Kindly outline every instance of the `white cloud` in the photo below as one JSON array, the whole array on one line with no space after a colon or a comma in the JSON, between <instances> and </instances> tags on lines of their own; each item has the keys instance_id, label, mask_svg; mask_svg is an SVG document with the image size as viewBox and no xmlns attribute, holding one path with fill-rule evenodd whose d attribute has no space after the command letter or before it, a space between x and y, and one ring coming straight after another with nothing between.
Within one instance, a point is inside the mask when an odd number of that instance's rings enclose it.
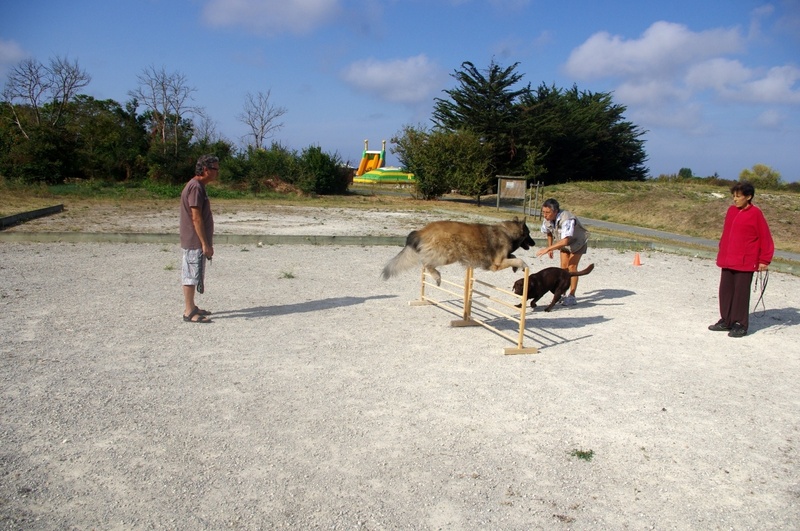
<instances>
[{"instance_id":1,"label":"white cloud","mask_svg":"<svg viewBox=\"0 0 800 531\"><path fill-rule=\"evenodd\" d=\"M306 34L330 22L340 11L339 0L209 0L203 9L202 15L206 23L214 27L240 27L257 34L274 35L283 33Z\"/></svg>"},{"instance_id":2,"label":"white cloud","mask_svg":"<svg viewBox=\"0 0 800 531\"><path fill-rule=\"evenodd\" d=\"M26 58L27 55L17 42L12 41L8 41L0 39L0 66L7 65L13 65Z\"/></svg>"},{"instance_id":3,"label":"white cloud","mask_svg":"<svg viewBox=\"0 0 800 531\"><path fill-rule=\"evenodd\" d=\"M763 31L762 28L762 21L767 19L772 16L775 11L775 7L771 4L766 4L757 7L751 11L751 18L748 39L753 40L762 38Z\"/></svg>"},{"instance_id":4,"label":"white cloud","mask_svg":"<svg viewBox=\"0 0 800 531\"><path fill-rule=\"evenodd\" d=\"M379 98L395 103L414 104L429 101L442 87L446 78L446 73L437 65L422 54L407 59L384 61L369 59L353 63L342 71L341 75L345 82L360 90L374 95Z\"/></svg>"},{"instance_id":5,"label":"white cloud","mask_svg":"<svg viewBox=\"0 0 800 531\"><path fill-rule=\"evenodd\" d=\"M711 128L704 122L702 106L696 103L688 102L680 105L666 105L662 107L636 106L628 113L630 119L635 123L646 124L645 129L653 127L663 127L680 129L689 134L698 135L707 133Z\"/></svg>"},{"instance_id":6,"label":"white cloud","mask_svg":"<svg viewBox=\"0 0 800 531\"><path fill-rule=\"evenodd\" d=\"M686 64L739 51L743 48L744 41L738 29L713 29L700 32L692 32L684 25L661 21L651 25L640 38L627 40L619 36L613 36L606 32L596 33L571 53L565 66L566 72L580 79L588 79L614 77L667 77Z\"/></svg>"},{"instance_id":7,"label":"white cloud","mask_svg":"<svg viewBox=\"0 0 800 531\"><path fill-rule=\"evenodd\" d=\"M743 84L740 91L741 100L760 103L771 103L800 104L800 88L795 88L800 78L800 68L792 66L771 67L764 77L747 82Z\"/></svg>"},{"instance_id":8,"label":"white cloud","mask_svg":"<svg viewBox=\"0 0 800 531\"><path fill-rule=\"evenodd\" d=\"M773 109L765 111L758 116L756 122L759 127L766 129L773 129L778 130L782 128L784 124L784 115Z\"/></svg>"},{"instance_id":9,"label":"white cloud","mask_svg":"<svg viewBox=\"0 0 800 531\"><path fill-rule=\"evenodd\" d=\"M800 104L800 88L795 87L800 79L800 68L793 66L783 66L771 68L761 75L755 70L746 68L738 61L719 59L715 59L690 67L686 76L686 85L694 90L713 89L720 98L727 101L776 104Z\"/></svg>"},{"instance_id":10,"label":"white cloud","mask_svg":"<svg viewBox=\"0 0 800 531\"><path fill-rule=\"evenodd\" d=\"M734 109L731 104L764 105L800 105L800 68L792 65L751 68L735 57L743 53L746 41L738 29L712 29L694 32L682 25L666 22L655 22L639 38L631 39L597 32L573 51L564 67L566 72L578 79L605 79L616 85L613 91L615 98L628 107L630 116L642 120L643 127L665 126L683 129L691 134L701 134L716 128L704 121L721 114L708 108L709 97L728 104L728 111ZM759 117L761 127L776 127L780 115L768 112ZM765 8L755 15L763 17L771 12Z\"/></svg>"},{"instance_id":11,"label":"white cloud","mask_svg":"<svg viewBox=\"0 0 800 531\"><path fill-rule=\"evenodd\" d=\"M505 60L518 61L522 57L527 57L533 54L543 53L552 44L554 40L552 32L546 30L531 38L507 37L494 44L492 47L493 54Z\"/></svg>"},{"instance_id":12,"label":"white cloud","mask_svg":"<svg viewBox=\"0 0 800 531\"><path fill-rule=\"evenodd\" d=\"M653 106L659 104L665 104L673 102L679 102L688 100L691 95L687 90L653 79L655 80L638 80L621 83L614 91L614 94L628 105L642 105Z\"/></svg>"},{"instance_id":13,"label":"white cloud","mask_svg":"<svg viewBox=\"0 0 800 531\"><path fill-rule=\"evenodd\" d=\"M687 86L696 90L713 89L721 93L727 92L750 79L752 75L751 71L742 65L739 61L720 58L716 58L689 66L685 79Z\"/></svg>"}]
</instances>

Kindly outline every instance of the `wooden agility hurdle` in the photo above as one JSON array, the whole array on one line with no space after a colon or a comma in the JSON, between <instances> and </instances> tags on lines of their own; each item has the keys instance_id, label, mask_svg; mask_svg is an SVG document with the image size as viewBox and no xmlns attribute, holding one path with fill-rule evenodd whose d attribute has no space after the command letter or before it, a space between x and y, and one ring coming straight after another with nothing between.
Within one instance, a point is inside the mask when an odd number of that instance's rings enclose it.
<instances>
[{"instance_id":1,"label":"wooden agility hurdle","mask_svg":"<svg viewBox=\"0 0 800 531\"><path fill-rule=\"evenodd\" d=\"M538 353L538 347L524 347L529 268L525 267L523 292L520 297L510 291L504 290L493 285L474 278L472 267L467 268L463 286L441 278L442 287L428 280L429 275L423 266L421 276L421 282L420 299L408 302L411 306L433 304L449 311L454 311L441 301L431 298L426 292L426 287L444 292L463 300L463 312L462 319L451 321L451 327L481 326L517 344L515 348L503 348L504 355ZM483 321L472 319L472 305L478 305L488 312L515 322L519 325L518 337L514 337ZM475 283L520 300L520 309L516 308L513 304L480 291L475 290ZM520 312L516 315L505 313L490 305L481 301L475 301L474 297L475 293L494 303ZM453 291L447 287L462 288L462 293Z\"/></svg>"}]
</instances>

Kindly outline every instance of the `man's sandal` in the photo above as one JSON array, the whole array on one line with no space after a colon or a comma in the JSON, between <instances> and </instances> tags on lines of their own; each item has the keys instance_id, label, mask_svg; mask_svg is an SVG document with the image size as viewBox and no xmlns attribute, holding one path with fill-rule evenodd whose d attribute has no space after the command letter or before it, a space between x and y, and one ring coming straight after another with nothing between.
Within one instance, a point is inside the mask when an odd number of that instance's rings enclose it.
<instances>
[{"instance_id":1,"label":"man's sandal","mask_svg":"<svg viewBox=\"0 0 800 531\"><path fill-rule=\"evenodd\" d=\"M204 315L200 314L196 307L189 315L183 315L183 319L185 322L200 323L209 323L213 322ZM197 319L193 319L196 315Z\"/></svg>"},{"instance_id":2,"label":"man's sandal","mask_svg":"<svg viewBox=\"0 0 800 531\"><path fill-rule=\"evenodd\" d=\"M209 316L213 313L212 312L207 310L201 309L198 307L196 305L194 309L197 315L205 316Z\"/></svg>"}]
</instances>

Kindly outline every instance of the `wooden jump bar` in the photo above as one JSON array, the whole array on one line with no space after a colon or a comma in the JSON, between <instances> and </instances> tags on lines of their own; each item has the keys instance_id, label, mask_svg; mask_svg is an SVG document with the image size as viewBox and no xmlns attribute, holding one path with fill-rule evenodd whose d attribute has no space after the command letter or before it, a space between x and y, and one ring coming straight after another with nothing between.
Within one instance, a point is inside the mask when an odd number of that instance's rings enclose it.
<instances>
[{"instance_id":1,"label":"wooden jump bar","mask_svg":"<svg viewBox=\"0 0 800 531\"><path fill-rule=\"evenodd\" d=\"M447 307L440 301L433 299L426 294L426 286L460 298L463 302L463 312L462 319L451 321L451 327L481 326L515 343L515 348L508 347L503 350L504 355L538 353L538 347L524 347L524 340L527 300L529 269L525 267L523 292L520 297L519 317L501 311L481 301L476 302L473 297L474 292L490 301L514 309L514 305L483 292L474 290L474 283L478 283L507 295L517 296L513 293L502 289L496 286L474 278L473 268L467 268L463 285L463 294L455 292L427 281L427 273L423 266L421 276L421 282L420 299L409 303L411 305L433 304L449 311L453 310ZM514 338L493 326L485 322L472 318L472 304L477 305L491 313L510 320L519 325L518 337ZM440 281L448 286L462 287L458 284L443 279Z\"/></svg>"}]
</instances>

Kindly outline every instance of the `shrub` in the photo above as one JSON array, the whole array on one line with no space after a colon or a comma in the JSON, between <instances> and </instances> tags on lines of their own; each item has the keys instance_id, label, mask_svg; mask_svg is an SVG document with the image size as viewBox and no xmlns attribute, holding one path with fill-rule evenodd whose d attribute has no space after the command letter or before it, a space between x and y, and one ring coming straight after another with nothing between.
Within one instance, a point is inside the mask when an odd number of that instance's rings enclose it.
<instances>
[{"instance_id":1,"label":"shrub","mask_svg":"<svg viewBox=\"0 0 800 531\"><path fill-rule=\"evenodd\" d=\"M302 176L299 182L295 183L303 192L309 194L314 193L326 195L346 193L348 183L347 174L342 171L342 163L338 154L331 155L322 151L319 146L311 146L303 151L300 158L300 165L302 169Z\"/></svg>"}]
</instances>

